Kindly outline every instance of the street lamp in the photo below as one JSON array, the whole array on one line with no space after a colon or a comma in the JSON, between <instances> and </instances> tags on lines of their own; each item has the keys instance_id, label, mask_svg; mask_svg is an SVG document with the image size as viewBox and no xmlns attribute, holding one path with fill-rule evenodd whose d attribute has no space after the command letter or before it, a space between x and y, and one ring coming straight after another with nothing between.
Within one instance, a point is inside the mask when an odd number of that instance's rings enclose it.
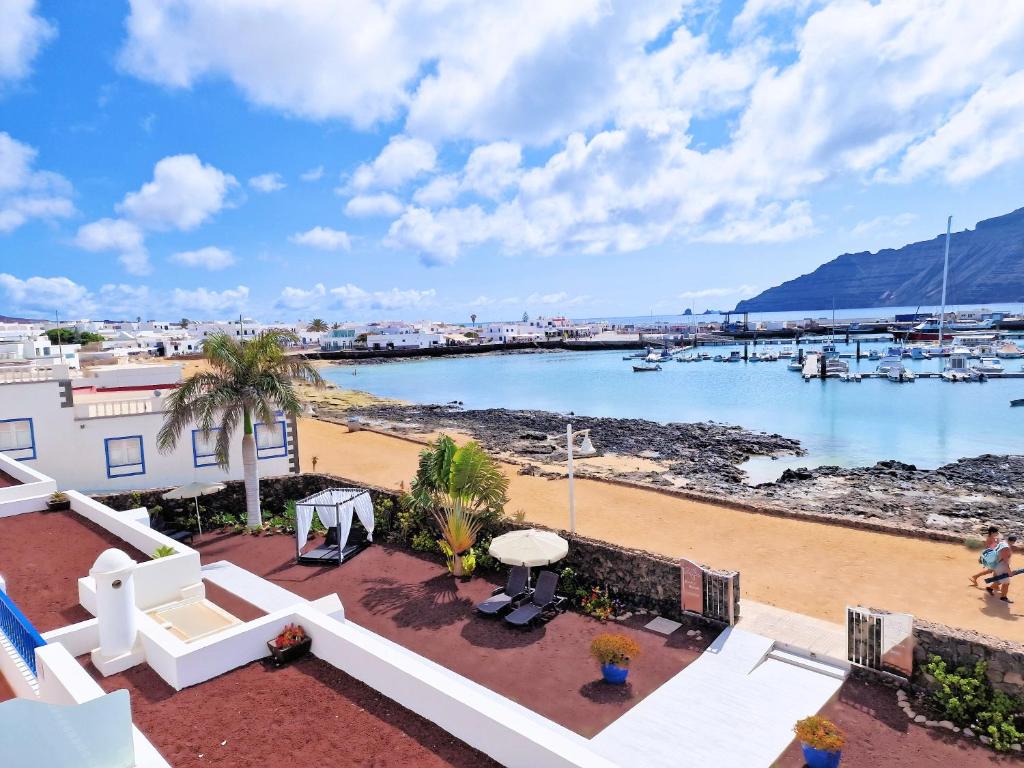
<instances>
[{"instance_id":1,"label":"street lamp","mask_svg":"<svg viewBox=\"0 0 1024 768\"><path fill-rule=\"evenodd\" d=\"M580 456L587 456L597 453L590 439L589 429L574 432L570 422L566 427L567 445L567 465L569 496L569 507L570 529L571 534L576 534L575 513L574 478L574 467L573 463L574 441L576 437L582 436L583 440L580 447Z\"/></svg>"}]
</instances>

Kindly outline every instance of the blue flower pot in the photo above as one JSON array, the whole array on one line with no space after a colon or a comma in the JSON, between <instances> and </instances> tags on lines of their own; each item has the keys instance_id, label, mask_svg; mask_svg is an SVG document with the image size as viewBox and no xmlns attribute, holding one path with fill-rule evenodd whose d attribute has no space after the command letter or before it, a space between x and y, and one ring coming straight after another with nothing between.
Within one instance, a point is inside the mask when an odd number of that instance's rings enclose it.
<instances>
[{"instance_id":1,"label":"blue flower pot","mask_svg":"<svg viewBox=\"0 0 1024 768\"><path fill-rule=\"evenodd\" d=\"M604 680L608 683L620 685L625 683L629 672L628 667L623 667L613 664L602 664L601 668Z\"/></svg>"},{"instance_id":2,"label":"blue flower pot","mask_svg":"<svg viewBox=\"0 0 1024 768\"><path fill-rule=\"evenodd\" d=\"M807 768L838 768L840 762L842 751L828 751L814 748L802 743L801 743L804 758Z\"/></svg>"}]
</instances>

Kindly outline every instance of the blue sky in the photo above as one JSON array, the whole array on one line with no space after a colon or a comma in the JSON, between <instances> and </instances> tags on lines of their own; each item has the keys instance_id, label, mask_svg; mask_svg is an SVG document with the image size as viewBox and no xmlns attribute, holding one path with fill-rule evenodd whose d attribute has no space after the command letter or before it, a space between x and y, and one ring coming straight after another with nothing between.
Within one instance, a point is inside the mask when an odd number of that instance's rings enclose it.
<instances>
[{"instance_id":1,"label":"blue sky","mask_svg":"<svg viewBox=\"0 0 1024 768\"><path fill-rule=\"evenodd\" d=\"M524 312L582 317L679 312L685 307L724 307L844 252L894 246L938 235L949 212L958 230L1024 205L1024 3L1013 0L842 0L767 0L622 3L602 0L508 3L263 0L143 0L112 2L6 0L0 11L0 235L0 314L219 319L242 312L265 320L514 317Z\"/></svg>"}]
</instances>

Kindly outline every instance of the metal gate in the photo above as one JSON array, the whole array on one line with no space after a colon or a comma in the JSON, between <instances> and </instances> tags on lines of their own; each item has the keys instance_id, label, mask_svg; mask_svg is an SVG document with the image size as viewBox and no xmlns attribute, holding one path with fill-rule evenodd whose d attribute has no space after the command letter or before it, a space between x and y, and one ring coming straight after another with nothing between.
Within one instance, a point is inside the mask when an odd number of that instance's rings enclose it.
<instances>
[{"instance_id":1,"label":"metal gate","mask_svg":"<svg viewBox=\"0 0 1024 768\"><path fill-rule=\"evenodd\" d=\"M683 558L680 562L681 570L681 599L683 611L731 625L735 624L739 617L738 605L739 601L738 572L715 571Z\"/></svg>"},{"instance_id":2,"label":"metal gate","mask_svg":"<svg viewBox=\"0 0 1024 768\"><path fill-rule=\"evenodd\" d=\"M909 678L913 671L913 654L915 641L913 634L913 617L909 614L859 607L847 607L848 660L856 665Z\"/></svg>"}]
</instances>

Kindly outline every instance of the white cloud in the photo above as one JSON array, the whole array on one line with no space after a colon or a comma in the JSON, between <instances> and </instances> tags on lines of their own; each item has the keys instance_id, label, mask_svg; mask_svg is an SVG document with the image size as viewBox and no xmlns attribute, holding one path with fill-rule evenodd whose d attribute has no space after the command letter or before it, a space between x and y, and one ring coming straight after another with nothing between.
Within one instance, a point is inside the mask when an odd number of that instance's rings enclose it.
<instances>
[{"instance_id":1,"label":"white cloud","mask_svg":"<svg viewBox=\"0 0 1024 768\"><path fill-rule=\"evenodd\" d=\"M200 249L175 253L171 256L171 260L188 267L198 267L213 271L223 269L235 263L235 258L229 250L212 246L208 246Z\"/></svg>"},{"instance_id":2,"label":"white cloud","mask_svg":"<svg viewBox=\"0 0 1024 768\"><path fill-rule=\"evenodd\" d=\"M170 301L171 305L179 312L200 314L206 316L224 316L226 312L244 310L248 304L249 294L249 287L240 285L235 288L218 291L200 287L193 289L185 289L177 288L172 291Z\"/></svg>"},{"instance_id":3,"label":"white cloud","mask_svg":"<svg viewBox=\"0 0 1024 768\"><path fill-rule=\"evenodd\" d=\"M56 28L36 13L36 0L5 0L0 7L0 80L19 80L28 75L32 63L42 46L56 36Z\"/></svg>"},{"instance_id":4,"label":"white cloud","mask_svg":"<svg viewBox=\"0 0 1024 768\"><path fill-rule=\"evenodd\" d=\"M312 182L320 180L324 174L324 167L321 165L300 174L300 179L305 182Z\"/></svg>"},{"instance_id":5,"label":"white cloud","mask_svg":"<svg viewBox=\"0 0 1024 768\"><path fill-rule=\"evenodd\" d=\"M526 297L525 304L529 306L546 305L544 306L557 305L564 307L570 307L577 306L586 302L590 297L585 295L573 296L564 291L544 294L534 293Z\"/></svg>"},{"instance_id":6,"label":"white cloud","mask_svg":"<svg viewBox=\"0 0 1024 768\"><path fill-rule=\"evenodd\" d=\"M434 207L450 203L459 193L459 180L455 175L447 174L433 178L426 184L414 192L412 198L415 203L427 207Z\"/></svg>"},{"instance_id":7,"label":"white cloud","mask_svg":"<svg viewBox=\"0 0 1024 768\"><path fill-rule=\"evenodd\" d=\"M349 235L343 231L321 226L316 226L309 230L292 235L289 239L293 243L327 251L350 250L351 244Z\"/></svg>"},{"instance_id":8,"label":"white cloud","mask_svg":"<svg viewBox=\"0 0 1024 768\"><path fill-rule=\"evenodd\" d=\"M727 297L734 296L738 298L746 298L757 294L761 290L755 286L746 284L733 287L717 287L684 291L678 295L678 298L685 299L693 299Z\"/></svg>"},{"instance_id":9,"label":"white cloud","mask_svg":"<svg viewBox=\"0 0 1024 768\"><path fill-rule=\"evenodd\" d=\"M208 220L226 206L227 193L238 184L235 178L210 165L202 163L195 154L167 156L155 164L152 181L146 183L136 192L129 193L116 208L119 213L135 221L147 229L162 230L169 229L192 230Z\"/></svg>"},{"instance_id":10,"label":"white cloud","mask_svg":"<svg viewBox=\"0 0 1024 768\"><path fill-rule=\"evenodd\" d=\"M6 273L0 273L0 285L5 295L5 305L10 308L9 312L41 313L50 316L56 310L68 314L77 314L84 309L91 308L88 289L65 277L45 277L37 276L21 279Z\"/></svg>"},{"instance_id":11,"label":"white cloud","mask_svg":"<svg viewBox=\"0 0 1024 768\"><path fill-rule=\"evenodd\" d=\"M385 189L394 189L424 173L434 169L437 157L434 147L426 141L405 136L393 136L372 163L361 165L355 172L351 180L351 187L360 191L374 188Z\"/></svg>"},{"instance_id":12,"label":"white cloud","mask_svg":"<svg viewBox=\"0 0 1024 768\"><path fill-rule=\"evenodd\" d=\"M392 216L401 211L403 207L399 199L390 193L381 193L372 195L359 195L350 199L346 205L345 212L348 216L357 217Z\"/></svg>"},{"instance_id":13,"label":"white cloud","mask_svg":"<svg viewBox=\"0 0 1024 768\"><path fill-rule=\"evenodd\" d=\"M114 251L119 252L119 259L122 265L130 274L137 275L149 274L151 268L144 242L144 234L141 228L132 222L122 219L103 218L99 220L80 226L74 240L74 245L91 252Z\"/></svg>"},{"instance_id":14,"label":"white cloud","mask_svg":"<svg viewBox=\"0 0 1024 768\"><path fill-rule=\"evenodd\" d=\"M50 220L70 217L76 212L70 197L72 193L71 185L59 174L34 168L37 153L35 149L14 139L8 133L0 132L0 233L11 232L33 219Z\"/></svg>"},{"instance_id":15,"label":"white cloud","mask_svg":"<svg viewBox=\"0 0 1024 768\"><path fill-rule=\"evenodd\" d=\"M916 214L906 212L894 215L880 215L867 220L860 221L851 229L851 235L859 236L881 232L886 233L894 229L902 229L914 222L917 218Z\"/></svg>"},{"instance_id":16,"label":"white cloud","mask_svg":"<svg viewBox=\"0 0 1024 768\"><path fill-rule=\"evenodd\" d=\"M763 243L786 242L810 235L816 232L809 205L806 201L795 201L785 206L779 203L771 203L747 215L732 215L725 218L709 231L693 238L698 241L724 243Z\"/></svg>"},{"instance_id":17,"label":"white cloud","mask_svg":"<svg viewBox=\"0 0 1024 768\"><path fill-rule=\"evenodd\" d=\"M262 193L271 193L283 189L287 186L280 173L272 172L274 173L266 173L252 177L248 181L248 185L253 189Z\"/></svg>"},{"instance_id":18,"label":"white cloud","mask_svg":"<svg viewBox=\"0 0 1024 768\"><path fill-rule=\"evenodd\" d=\"M463 186L486 197L498 198L506 188L517 183L521 175L522 150L518 144L510 142L497 142L475 148L465 163Z\"/></svg>"},{"instance_id":19,"label":"white cloud","mask_svg":"<svg viewBox=\"0 0 1024 768\"><path fill-rule=\"evenodd\" d=\"M409 289L401 290L396 288L386 291L368 291L351 284L348 284L330 289L329 293L336 305L350 311L384 310L390 311L433 306L437 294L434 289L422 290Z\"/></svg>"},{"instance_id":20,"label":"white cloud","mask_svg":"<svg viewBox=\"0 0 1024 768\"><path fill-rule=\"evenodd\" d=\"M322 283L318 283L311 289L303 289L292 287L284 287L276 303L276 307L283 309L313 309L318 307L320 301L326 294L326 288Z\"/></svg>"},{"instance_id":21,"label":"white cloud","mask_svg":"<svg viewBox=\"0 0 1024 768\"><path fill-rule=\"evenodd\" d=\"M1007 165L1024 157L1024 68L1013 75L988 82L975 92L963 107L934 132L908 149L901 162L899 176L903 180L913 179L932 171L940 171L948 181L955 183L970 181L981 176L998 167Z\"/></svg>"}]
</instances>

